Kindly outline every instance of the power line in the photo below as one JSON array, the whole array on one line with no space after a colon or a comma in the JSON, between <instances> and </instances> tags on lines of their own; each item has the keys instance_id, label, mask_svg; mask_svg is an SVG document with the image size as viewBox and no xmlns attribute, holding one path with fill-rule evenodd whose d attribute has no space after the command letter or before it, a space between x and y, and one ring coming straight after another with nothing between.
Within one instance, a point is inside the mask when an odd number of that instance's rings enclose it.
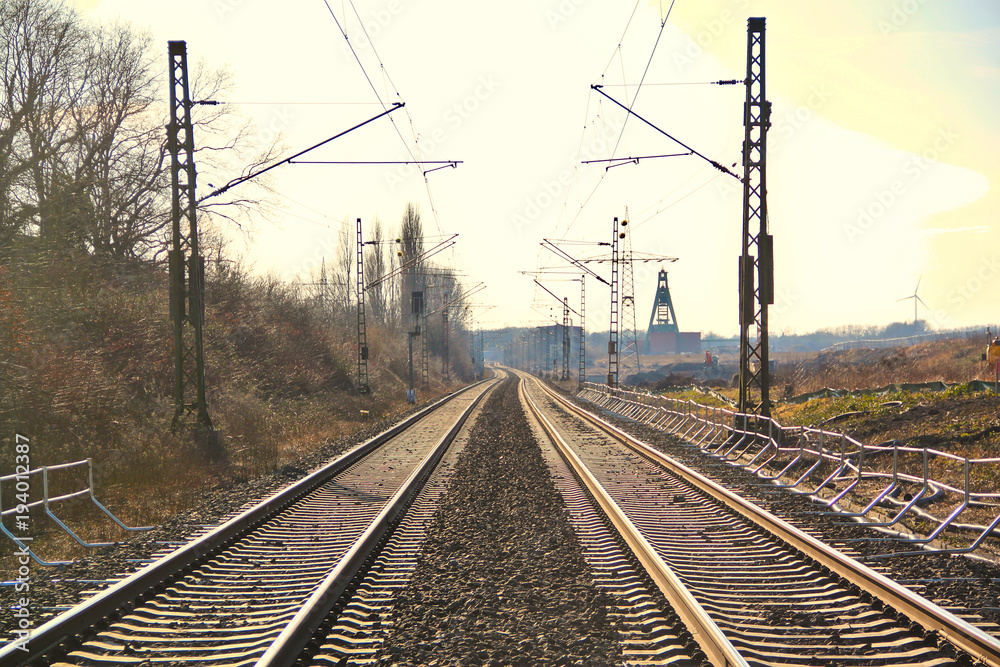
<instances>
[{"instance_id":1,"label":"power line","mask_svg":"<svg viewBox=\"0 0 1000 667\"><path fill-rule=\"evenodd\" d=\"M343 105L369 106L379 104L375 102L332 102L310 101L228 101L221 104L236 105L272 105L295 106L320 106Z\"/></svg>"},{"instance_id":2,"label":"power line","mask_svg":"<svg viewBox=\"0 0 1000 667\"><path fill-rule=\"evenodd\" d=\"M207 195L199 200L199 204L210 198L224 193L236 186L258 177L271 170L286 163L291 163L294 159L321 147L343 136L403 107L404 103L396 103L389 109L371 118L291 156L251 173L232 180L224 186Z\"/></svg>"},{"instance_id":3,"label":"power line","mask_svg":"<svg viewBox=\"0 0 1000 667\"><path fill-rule=\"evenodd\" d=\"M627 107L603 91L601 86L595 84L590 87L596 91L627 111L630 116L634 116L654 129L689 151L696 156L708 162L717 169L737 179L743 181L740 177L718 162L702 154L635 112L629 107Z\"/></svg>"},{"instance_id":4,"label":"power line","mask_svg":"<svg viewBox=\"0 0 1000 667\"><path fill-rule=\"evenodd\" d=\"M385 104L374 85L349 38L347 33L341 25L334 12L327 1L323 0L324 4L327 8L331 16L334 20L343 37L348 44L350 49L370 86L375 94L383 109L387 108Z\"/></svg>"},{"instance_id":5,"label":"power line","mask_svg":"<svg viewBox=\"0 0 1000 667\"><path fill-rule=\"evenodd\" d=\"M631 114L631 109L634 105L644 81L647 75L657 48L676 0L672 0L665 15L661 21L661 26L649 58L632 100L627 109ZM608 172L607 168L581 205L573 219L567 224L567 233L577 221L587 205L599 188ZM621 44L625 36L638 8L638 1L631 13L625 29L615 50L620 54ZM621 142L628 119L628 114L619 132L615 145L609 155L613 158ZM614 53L601 76L602 81L614 58ZM567 203L569 193L567 191ZM597 89L592 85L592 89Z\"/></svg>"},{"instance_id":6,"label":"power line","mask_svg":"<svg viewBox=\"0 0 1000 667\"><path fill-rule=\"evenodd\" d=\"M302 160L297 161L290 161L289 164L331 165L391 165L395 164L404 165L416 164L423 165L444 165L437 168L452 167L465 162L460 160L424 161L421 162L417 161L324 161L318 160L314 161Z\"/></svg>"},{"instance_id":7,"label":"power line","mask_svg":"<svg viewBox=\"0 0 1000 667\"><path fill-rule=\"evenodd\" d=\"M374 43L352 0L350 0L350 4L372 51L379 63L384 78L396 94L401 99L397 88L378 53ZM412 118L407 110L406 115L409 123L416 155L404 139L401 132L393 121L393 126L411 157L416 161L422 161L421 150L418 139L418 133L414 126ZM432 170L428 170L423 173L424 180L432 215L439 232L443 231L434 201L427 175Z\"/></svg>"},{"instance_id":8,"label":"power line","mask_svg":"<svg viewBox=\"0 0 1000 667\"><path fill-rule=\"evenodd\" d=\"M638 164L640 160L644 160L671 157L688 156L692 154L690 151L685 153L662 154L630 157L601 159L582 161L581 164L590 164L607 162L612 164L606 167L605 172L609 169L631 163Z\"/></svg>"},{"instance_id":9,"label":"power line","mask_svg":"<svg viewBox=\"0 0 1000 667\"><path fill-rule=\"evenodd\" d=\"M335 14L327 0L322 0L336 24L375 95L384 109L386 104L373 83L346 31ZM402 100L397 87L389 75L384 63L379 55L372 39L352 0L350 4L368 44L371 48L382 72L384 81L390 85L398 100ZM390 120L406 151L415 163L419 164L423 162L421 156L417 134L413 126L413 120L408 111L405 111L413 136L414 148L408 144L401 131L392 118ZM423 171L425 187L434 220L439 232L444 232L436 208L428 179L427 174L437 169Z\"/></svg>"},{"instance_id":10,"label":"power line","mask_svg":"<svg viewBox=\"0 0 1000 667\"><path fill-rule=\"evenodd\" d=\"M627 111L631 114L639 93L647 75L657 48L676 0L672 0L666 15L661 22L661 26L641 78L631 102L627 107ZM610 155L614 156L622 139L628 120L628 115L626 118L619 133L619 137Z\"/></svg>"},{"instance_id":11,"label":"power line","mask_svg":"<svg viewBox=\"0 0 1000 667\"><path fill-rule=\"evenodd\" d=\"M601 84L605 87L626 87L643 85L647 87L674 86L701 85L732 85L743 84L744 81L736 79L730 80L705 81L701 82L665 82L655 83L633 84L624 83L620 84Z\"/></svg>"}]
</instances>

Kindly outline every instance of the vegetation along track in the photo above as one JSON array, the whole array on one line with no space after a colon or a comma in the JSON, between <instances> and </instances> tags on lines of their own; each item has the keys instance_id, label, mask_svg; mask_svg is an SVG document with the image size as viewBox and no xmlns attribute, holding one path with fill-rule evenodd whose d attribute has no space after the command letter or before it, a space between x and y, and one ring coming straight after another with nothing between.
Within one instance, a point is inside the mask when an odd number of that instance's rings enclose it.
<instances>
[{"instance_id":1,"label":"vegetation along track","mask_svg":"<svg viewBox=\"0 0 1000 667\"><path fill-rule=\"evenodd\" d=\"M714 664L725 664L725 642L719 642L709 626L695 626L701 609L746 662L753 665L944 665L981 663L1000 666L1000 643L964 621L827 546L615 428L586 413L530 379L527 394L547 421L554 437L563 441L595 479L698 604L684 613L675 601L675 606Z\"/></svg>"},{"instance_id":2,"label":"vegetation along track","mask_svg":"<svg viewBox=\"0 0 1000 667\"><path fill-rule=\"evenodd\" d=\"M350 583L354 575L424 481L478 402L495 383L483 382L436 403L219 527L43 625L31 634L28 655L9 644L0 654L0 666L28 664L101 665L184 663L193 664L290 664Z\"/></svg>"}]
</instances>

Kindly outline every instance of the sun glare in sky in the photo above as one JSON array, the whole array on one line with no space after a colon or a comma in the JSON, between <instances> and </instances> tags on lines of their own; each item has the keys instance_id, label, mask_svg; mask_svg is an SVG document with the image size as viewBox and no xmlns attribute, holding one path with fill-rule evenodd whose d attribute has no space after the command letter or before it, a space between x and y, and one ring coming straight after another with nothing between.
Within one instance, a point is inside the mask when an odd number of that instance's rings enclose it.
<instances>
[{"instance_id":1,"label":"sun glare in sky","mask_svg":"<svg viewBox=\"0 0 1000 667\"><path fill-rule=\"evenodd\" d=\"M835 3L805 3L792 0L683 0L626 4L581 0L517 1L496 5L446 0L356 0L346 3L296 0L277 6L263 0L79 0L74 4L98 20L122 19L147 28L165 53L168 39L186 39L191 59L229 68L237 84L229 98L254 119L262 145L279 134L290 152L300 150L381 112L381 105L403 100L406 107L316 152L315 160L398 161L412 159L463 162L428 174L413 165L290 165L275 171L278 210L268 219L256 220L251 238L229 230L234 245L259 271L307 281L336 253L342 220L397 224L408 201L419 204L427 233L460 233L457 249L444 257L473 282L486 282L487 325L541 323L556 303L519 272L560 263L539 245L543 238L607 241L613 217L631 217L634 249L679 259L666 266L681 328L731 334L737 331L737 256L740 248L741 192L739 183L695 157L655 158L611 167L593 160L682 153L657 127L726 166L741 162L743 87L708 83L745 77L747 17L765 16L767 96L773 106L768 157L768 214L775 241L776 303L770 320L775 331L804 331L847 324L881 324L913 318L909 297L917 281L928 310L920 315L938 328L993 324L1000 274L997 182L1000 147L1000 5L986 0L846 0ZM636 302L640 328L648 317L660 263L636 265ZM607 328L606 287L588 282L588 330ZM593 84L656 126L646 125L591 88ZM578 283L551 283L554 292L578 299Z\"/></svg>"}]
</instances>

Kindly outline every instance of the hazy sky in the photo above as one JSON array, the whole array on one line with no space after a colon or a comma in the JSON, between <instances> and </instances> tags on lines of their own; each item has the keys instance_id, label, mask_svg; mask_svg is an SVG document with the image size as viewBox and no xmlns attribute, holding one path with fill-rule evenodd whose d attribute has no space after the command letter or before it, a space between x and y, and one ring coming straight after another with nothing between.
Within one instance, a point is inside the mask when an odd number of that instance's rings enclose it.
<instances>
[{"instance_id":1,"label":"hazy sky","mask_svg":"<svg viewBox=\"0 0 1000 667\"><path fill-rule=\"evenodd\" d=\"M247 253L257 269L308 280L335 252L342 219L398 223L407 200L419 203L428 234L459 232L460 243L447 260L489 288L480 301L498 306L481 317L487 325L539 322L549 313L547 300L520 271L557 263L538 246L542 238L607 241L613 216L630 215L635 249L680 258L666 267L681 329L734 334L737 329L736 259L740 248L741 194L737 182L692 156L644 161L611 169L581 160L677 152L678 147L590 90L598 82L616 99L634 101L635 111L699 151L727 165L740 161L743 88L703 83L745 76L747 16L767 18L767 95L773 105L768 178L770 221L775 243L777 305L772 309L772 329L804 331L843 324L881 324L913 318L911 295L919 278L924 316L938 328L999 322L995 306L1000 289L1000 200L995 187L1000 179L1000 5L993 0L839 0L833 4L795 0L677 0L661 32L670 1L629 3L594 0L513 0L501 4L448 0L300 0L281 3L248 0L75 0L78 7L101 19L117 17L149 28L165 54L168 39L186 39L190 58L230 67L238 86L230 98L256 121L261 143L279 130L290 151L305 148L380 112L382 102L405 101L406 107L309 156L318 160L455 159L465 163L423 176L416 167L296 165L279 168L274 181L282 195L278 223L259 221ZM658 264L636 266L638 328L648 321ZM588 281L588 330L607 328L607 287ZM578 303L578 283L552 283L550 288ZM361 71L331 13L346 30L365 69Z\"/></svg>"}]
</instances>

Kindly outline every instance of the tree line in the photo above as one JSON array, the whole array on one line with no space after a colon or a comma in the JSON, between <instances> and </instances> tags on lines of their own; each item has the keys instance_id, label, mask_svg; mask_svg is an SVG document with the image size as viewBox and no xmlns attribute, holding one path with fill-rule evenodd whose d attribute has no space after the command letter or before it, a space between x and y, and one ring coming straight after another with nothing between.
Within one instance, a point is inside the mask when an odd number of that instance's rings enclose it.
<instances>
[{"instance_id":1,"label":"tree line","mask_svg":"<svg viewBox=\"0 0 1000 667\"><path fill-rule=\"evenodd\" d=\"M165 127L169 117L166 45L154 44L149 33L127 23L93 24L62 0L1 0L0 5L0 260L51 264L55 257L87 257L118 262L163 263L169 242L171 212L170 163ZM427 312L439 311L463 289L454 270L422 258L426 238L416 205L408 204L396 229L375 219L365 230L364 266L368 312L371 323L394 332L412 331L419 323L410 312L412 293L425 292ZM278 158L280 136L261 142L253 124L225 102L234 85L231 73L195 63L188 66L199 183L203 186L253 172ZM224 262L219 231L221 223L241 226L272 211L274 194L265 176L199 204L199 220L210 283ZM345 336L355 323L357 252L353 221L344 223L336 256L330 259L331 276L320 275L314 297ZM466 320L461 298L449 309L454 327ZM441 353L440 323L432 326L432 351ZM299 290L299 299L309 298L308 290Z\"/></svg>"},{"instance_id":2,"label":"tree line","mask_svg":"<svg viewBox=\"0 0 1000 667\"><path fill-rule=\"evenodd\" d=\"M152 257L165 247L170 218L169 159L164 128L169 112L165 98L165 51L153 44L150 34L126 23L92 24L64 3L52 0L4 0L0 5L0 243L6 247L16 239L31 239L46 249L77 251L115 258ZM251 126L229 105L198 106L192 111L198 139L197 160L201 173L248 170L275 158L276 145L256 146ZM233 84L229 72L196 66L191 77L191 99L221 101ZM233 219L266 203L266 182L256 184L237 197L221 198L202 213Z\"/></svg>"},{"instance_id":3,"label":"tree line","mask_svg":"<svg viewBox=\"0 0 1000 667\"><path fill-rule=\"evenodd\" d=\"M440 315L447 307L450 327L464 328L469 318L467 309L468 299L463 296L465 285L454 269L442 263L422 258L430 248L418 207L411 202L406 205L395 234L392 227L385 224L377 216L365 226L363 251L366 315L370 322L396 332L412 331L422 321L412 312L414 291L422 294L424 316ZM328 272L324 263L317 281L313 281L315 300L344 321L355 312L357 304L357 253L354 221L345 219L341 225L336 252ZM441 321L428 322L431 349L437 355L443 351Z\"/></svg>"}]
</instances>

